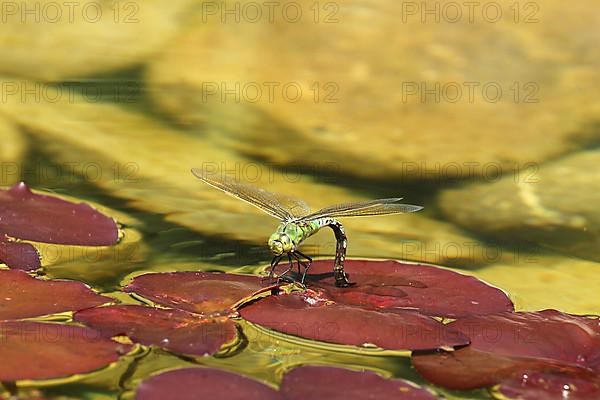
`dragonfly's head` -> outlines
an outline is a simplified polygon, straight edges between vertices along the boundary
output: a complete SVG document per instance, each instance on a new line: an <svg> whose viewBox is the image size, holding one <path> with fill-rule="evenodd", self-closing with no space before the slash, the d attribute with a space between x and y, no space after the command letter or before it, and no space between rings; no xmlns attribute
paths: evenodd
<svg viewBox="0 0 600 400"><path fill-rule="evenodd" d="M285 253L287 253L293 250L293 245L292 241L289 236L285 233L279 232L275 232L269 237L268 244L271 251L275 256L279 256Z"/></svg>

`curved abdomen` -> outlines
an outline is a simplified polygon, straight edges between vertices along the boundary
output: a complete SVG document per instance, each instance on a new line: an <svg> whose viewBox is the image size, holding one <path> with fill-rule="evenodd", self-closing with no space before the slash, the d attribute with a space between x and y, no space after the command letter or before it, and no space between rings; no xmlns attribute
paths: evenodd
<svg viewBox="0 0 600 400"><path fill-rule="evenodd" d="M310 226L306 230L302 240L310 236L315 233L324 226L327 226L333 230L336 240L336 252L333 271L336 286L341 287L346 287L351 285L347 275L344 270L344 264L347 248L347 237L344 229L341 223L333 218L329 218L325 217L306 223Z"/></svg>

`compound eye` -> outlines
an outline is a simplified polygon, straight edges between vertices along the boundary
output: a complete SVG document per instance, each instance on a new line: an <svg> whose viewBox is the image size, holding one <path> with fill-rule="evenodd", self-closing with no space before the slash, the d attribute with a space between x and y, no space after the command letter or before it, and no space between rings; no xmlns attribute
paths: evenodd
<svg viewBox="0 0 600 400"><path fill-rule="evenodd" d="M276 240L271 243L271 248L272 252L276 255L279 255L283 253L284 246L283 245L281 241L277 240Z"/></svg>

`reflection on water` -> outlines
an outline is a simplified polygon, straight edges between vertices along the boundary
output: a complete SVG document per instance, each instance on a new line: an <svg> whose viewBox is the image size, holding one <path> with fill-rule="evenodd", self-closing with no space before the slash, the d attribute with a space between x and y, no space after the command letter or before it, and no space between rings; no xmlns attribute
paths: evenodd
<svg viewBox="0 0 600 400"><path fill-rule="evenodd" d="M42 2L31 0L16 6L0 25L2 47L0 127L0 185L5 186L23 179L32 187L91 201L125 225L125 239L118 247L93 254L56 247L41 249L48 276L81 280L104 292L115 292L124 278L141 271L201 270L258 272L271 260L265 243L278 221L195 181L189 168L201 167L277 192L303 198L315 209L336 203L397 196L426 208L423 212L402 216L347 219L348 256L417 260L449 266L478 276L508 291L519 309L556 308L566 312L598 314L600 307L597 284L600 191L595 166L600 163L598 117L600 17L589 0L568 4L555 0L521 3L511 1L485 2L470 9L445 1L431 3L345 0L317 3L302 0L268 10L248 2L208 3L191 0L99 3L100 17L82 13L79 9L56 18ZM219 365L276 383L287 366L314 361L363 365L422 383L403 358L352 355L312 349L293 343L270 345L257 340L235 357L207 359L202 363ZM83 383L58 385L51 391L107 399L121 375L109 370L84 378ZM187 364L174 356L154 351L135 370L126 388L157 370ZM318 257L332 257L336 242L330 232L321 232L306 243L305 253ZM38 19L20 9L29 6ZM483 392L467 396L486 398Z"/></svg>

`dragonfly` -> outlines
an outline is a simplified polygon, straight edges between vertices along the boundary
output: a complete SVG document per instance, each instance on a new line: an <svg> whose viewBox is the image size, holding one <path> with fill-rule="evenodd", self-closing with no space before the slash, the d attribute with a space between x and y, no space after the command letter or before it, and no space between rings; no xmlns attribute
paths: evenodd
<svg viewBox="0 0 600 400"><path fill-rule="evenodd" d="M300 274L300 265L305 266L301 281L303 285L308 270L313 260L299 250L300 244L306 239L315 234L323 227L328 227L333 230L336 241L336 252L333 268L333 275L336 287L348 287L353 285L344 269L348 241L343 226L336 218L363 216L375 216L410 213L424 208L416 205L397 203L403 198L387 198L368 201L344 203L323 208L313 213L303 200L294 197L273 193L249 184L235 181L215 172L207 173L198 167L191 170L194 176L205 183L230 195L254 206L271 216L279 219L280 223L275 231L269 238L267 243L273 256L270 266L269 278L273 278L275 269L282 259L287 256L289 267L279 278L292 269L296 260Z"/></svg>

